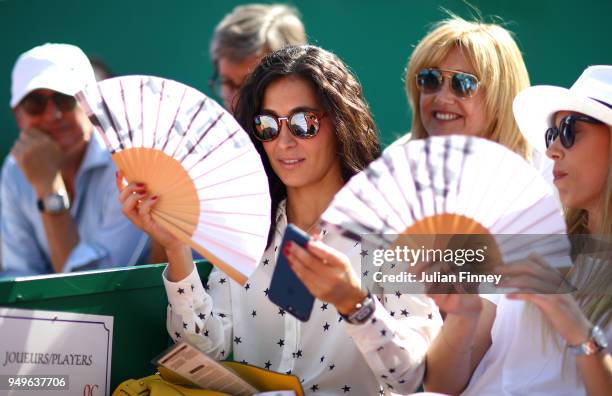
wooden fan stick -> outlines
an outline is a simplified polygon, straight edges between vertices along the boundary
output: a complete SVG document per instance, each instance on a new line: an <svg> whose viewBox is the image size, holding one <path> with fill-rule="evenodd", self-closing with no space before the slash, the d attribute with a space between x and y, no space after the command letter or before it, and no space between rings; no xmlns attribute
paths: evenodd
<svg viewBox="0 0 612 396"><path fill-rule="evenodd" d="M113 154L113 159L122 171L128 181L136 181L146 183L150 196L157 195L163 198L155 206L155 211L168 214L182 223L189 234L193 234L199 220L200 204L197 192L190 177L181 165L175 159L164 154L158 150L143 148L130 148ZM130 168L127 164L130 158L136 156L152 158L157 167L165 170L161 175L149 170L147 166L142 166ZM181 185L170 190L165 186L169 184ZM181 208L178 212L174 205L179 204ZM172 182L168 182L168 177L172 178Z"/></svg>
<svg viewBox="0 0 612 396"><path fill-rule="evenodd" d="M152 211L152 216L157 222L182 241L188 245L240 284L245 284L247 279L244 275L206 249L192 240L193 235L199 222L200 204L197 192L190 177L180 163L175 159L156 149L138 148L132 148L116 152L113 157L117 164L125 163L128 158L138 155L142 157L155 155L158 168L165 169L164 175L172 175L175 185L180 184L186 188L174 188L164 194L160 195L160 199ZM132 169L131 171L126 169L129 174L125 175L127 180L137 180L146 183L151 195L156 195L160 194L161 187L168 184L161 175L157 175L150 172L143 172L139 174ZM142 165L138 168L142 170ZM172 201L172 205L167 204Z"/></svg>
<svg viewBox="0 0 612 396"><path fill-rule="evenodd" d="M490 273L494 267L502 263L501 251L496 241L487 228L471 218L457 214L444 213L426 217L406 229L390 248L403 247L433 249L477 249L486 246L487 252L485 262L464 267L464 269L473 268L473 273Z"/></svg>
<svg viewBox="0 0 612 396"><path fill-rule="evenodd" d="M163 225L166 229L178 238L184 243L188 245L204 257L213 265L221 270L237 282L242 285L246 284L247 278L241 273L209 251L200 245L196 243L191 239L192 235L188 234L182 229L167 221L160 217L155 217L156 221Z"/></svg>
<svg viewBox="0 0 612 396"><path fill-rule="evenodd" d="M265 236L256 234L250 230L263 230L269 228L269 215L251 205L250 199L254 196L269 207L269 193L258 186L265 185L265 173L258 154L247 135L232 117L217 104L196 90L176 82L149 76L126 76L107 80L78 93L77 98L111 153L113 160L128 181L146 183L149 194L160 197L150 214L161 225L240 283L244 283L259 261L265 246ZM258 180L253 183L241 183L240 178Z"/></svg>

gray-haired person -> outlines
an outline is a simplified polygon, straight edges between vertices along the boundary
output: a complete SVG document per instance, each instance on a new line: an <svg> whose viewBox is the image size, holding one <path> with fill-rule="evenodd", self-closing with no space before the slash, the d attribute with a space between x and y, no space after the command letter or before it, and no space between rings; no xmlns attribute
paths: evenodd
<svg viewBox="0 0 612 396"><path fill-rule="evenodd" d="M232 12L226 15L216 27L210 45L210 56L214 64L215 70L210 82L211 86L223 101L226 108L233 112L238 91L246 77L255 67L264 55L290 45L301 45L307 42L305 30L303 25L295 8L280 4L250 4L235 7Z"/></svg>

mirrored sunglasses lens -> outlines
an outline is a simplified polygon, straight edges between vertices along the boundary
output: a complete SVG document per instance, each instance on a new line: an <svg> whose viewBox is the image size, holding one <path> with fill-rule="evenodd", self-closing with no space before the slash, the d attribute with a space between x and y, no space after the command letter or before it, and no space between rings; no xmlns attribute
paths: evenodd
<svg viewBox="0 0 612 396"><path fill-rule="evenodd" d="M433 93L439 91L442 83L442 76L440 72L436 70L432 69L425 69L420 71L417 75L417 86L425 93Z"/></svg>
<svg viewBox="0 0 612 396"><path fill-rule="evenodd" d="M456 95L462 97L470 97L474 95L478 87L478 83L475 77L468 74L458 73L453 76L452 81L452 88Z"/></svg>
<svg viewBox="0 0 612 396"><path fill-rule="evenodd" d="M275 118L271 116L265 115L260 115L255 117L254 123L255 129L255 134L257 138L263 141L273 140L278 134L279 130L277 122Z"/></svg>
<svg viewBox="0 0 612 396"><path fill-rule="evenodd" d="M311 137L315 136L318 131L319 125L319 121L317 117L314 113L310 112L299 112L292 115L290 119L290 126L295 135L301 137Z"/></svg>

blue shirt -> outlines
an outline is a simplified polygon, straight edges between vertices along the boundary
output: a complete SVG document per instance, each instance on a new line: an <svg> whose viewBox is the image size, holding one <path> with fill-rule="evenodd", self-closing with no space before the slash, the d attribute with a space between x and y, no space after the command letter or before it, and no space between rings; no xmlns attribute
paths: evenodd
<svg viewBox="0 0 612 396"><path fill-rule="evenodd" d="M79 235L79 243L71 252L63 268L63 272L96 269L102 269L139 264L146 258L149 246L148 237L138 229L122 214L115 179L116 169L109 153L95 132L88 146L82 163L76 175L75 194L70 210ZM54 273L44 226L37 205L36 193L20 169L13 156L9 155L3 164L0 190L1 198L2 262L3 271L0 275L17 276Z"/></svg>

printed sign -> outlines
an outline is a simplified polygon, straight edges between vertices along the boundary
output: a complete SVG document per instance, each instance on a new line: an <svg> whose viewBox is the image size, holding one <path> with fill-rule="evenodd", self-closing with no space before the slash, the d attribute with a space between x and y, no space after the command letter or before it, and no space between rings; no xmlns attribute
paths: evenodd
<svg viewBox="0 0 612 396"><path fill-rule="evenodd" d="M107 316L47 311L0 308L0 394L16 395L48 395L52 389L56 394L86 396L101 396L111 394L110 383L113 325L113 316Z"/></svg>

